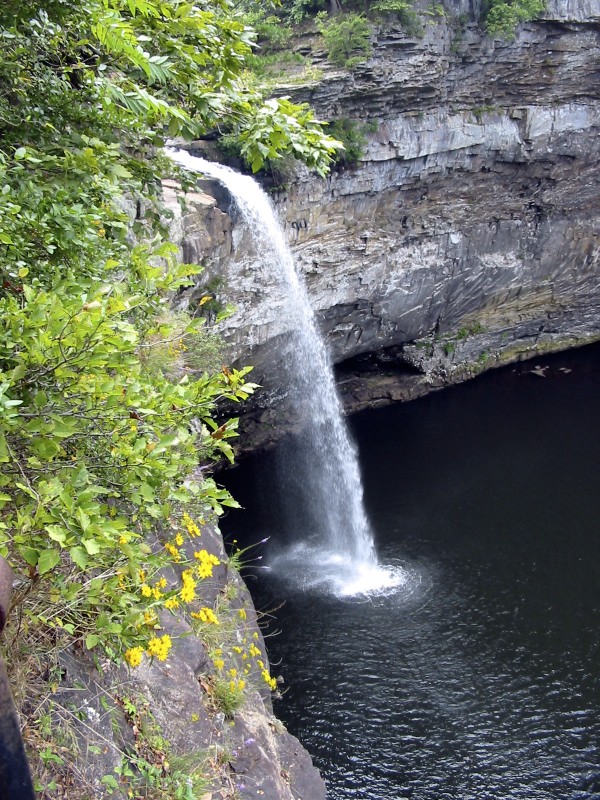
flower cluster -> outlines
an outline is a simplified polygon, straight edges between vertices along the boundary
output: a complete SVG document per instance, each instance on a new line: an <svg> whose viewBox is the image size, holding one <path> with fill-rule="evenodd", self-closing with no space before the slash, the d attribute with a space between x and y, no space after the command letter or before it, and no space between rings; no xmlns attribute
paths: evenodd
<svg viewBox="0 0 600 800"><path fill-rule="evenodd" d="M260 672L263 679L267 684L273 692L277 688L277 684L276 679L272 677L267 669L264 669Z"/></svg>
<svg viewBox="0 0 600 800"><path fill-rule="evenodd" d="M273 692L277 689L277 681L271 675L262 658L262 652L256 643L260 635L255 631L250 638L246 636L241 637L240 644L231 645L229 654L224 653L223 648L217 648L211 652L212 661L219 677L228 681L235 680L237 688L242 681L245 687L245 678L250 675L254 667L260 674L262 679ZM232 659L236 659L242 670L244 678L238 679L238 669L234 667L226 668L226 663L224 655ZM200 614L193 613L192 617L200 619Z"/></svg>
<svg viewBox="0 0 600 800"><path fill-rule="evenodd" d="M187 603L191 603L196 597L196 583L191 569L187 569L182 574L182 578L183 586L179 593L179 596L182 602Z"/></svg>
<svg viewBox="0 0 600 800"><path fill-rule="evenodd" d="M165 661L172 647L172 642L171 638L167 633L160 637L154 636L149 639L146 650L141 646L137 646L127 649L123 655L129 667L134 668L138 667L141 663L145 652L151 657L155 657L161 661Z"/></svg>
<svg viewBox="0 0 600 800"><path fill-rule="evenodd" d="M136 646L125 651L124 657L128 664L131 668L135 668L141 664L144 653L144 649L140 646Z"/></svg>
<svg viewBox="0 0 600 800"><path fill-rule="evenodd" d="M198 526L188 514L184 512L183 517L183 522L186 529L191 538L199 537L202 534ZM199 524L204 524L205 520L201 519Z"/></svg>
<svg viewBox="0 0 600 800"><path fill-rule="evenodd" d="M212 577L213 573L213 567L218 566L221 562L215 555L211 554L203 548L202 550L194 552L194 558L199 562L196 568L198 576L202 579Z"/></svg>
<svg viewBox="0 0 600 800"><path fill-rule="evenodd" d="M159 637L151 634L153 630L160 629L158 610L162 608L173 612L182 605L190 604L197 599L198 582L213 576L213 569L221 563L219 558L204 548L194 552L194 561L188 562L181 574L181 585L177 587L169 587L166 577L154 578L143 570L137 571L137 580L131 577L132 585L141 601L146 604L146 609L139 617L136 626L139 633L124 654L125 662L132 668L138 667L142 662L144 654L165 661L172 646L171 639L166 635ZM162 565L186 563L185 551L181 549L187 540L191 540L201 536L200 526L186 513L183 515L181 527L164 546L167 554L163 559ZM205 607L191 615L196 619L212 625L219 625L219 620L212 609ZM120 588L125 591L130 587L124 573L121 577ZM199 524L206 524L202 518Z"/></svg>
<svg viewBox="0 0 600 800"><path fill-rule="evenodd" d="M165 661L172 646L172 641L169 635L166 634L160 637L153 637L149 640L147 650L148 654L152 657L156 657L160 661Z"/></svg>
<svg viewBox="0 0 600 800"><path fill-rule="evenodd" d="M220 625L219 620L213 610L207 607L203 607L199 612L192 612L191 617L193 618L209 624Z"/></svg>

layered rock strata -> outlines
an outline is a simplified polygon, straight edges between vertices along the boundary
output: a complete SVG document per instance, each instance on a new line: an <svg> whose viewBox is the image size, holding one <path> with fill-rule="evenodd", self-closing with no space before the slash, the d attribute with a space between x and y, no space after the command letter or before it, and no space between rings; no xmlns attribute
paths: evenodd
<svg viewBox="0 0 600 800"><path fill-rule="evenodd" d="M306 33L296 46L324 71L321 79L308 85L282 87L281 92L311 103L323 118L346 118L369 123L368 145L358 167L334 172L325 181L302 172L273 195L300 268L304 274L318 320L336 362L373 352L396 367L383 390L364 386L378 379L372 369L344 393L351 409L369 402L413 395L529 354L578 344L600 337L600 82L600 6L591 0L551 0L543 19L521 26L512 42L487 37L469 15L468 1L449 2L445 14L429 20L422 39L410 38L394 23L374 34L372 58L352 72L328 66L317 36ZM206 264L206 272L191 299L195 301L218 276L220 297L237 308L223 329L236 358L256 365L257 379L264 383L262 423L277 417L279 344L288 329L280 278L256 266L249 238L238 223L234 206L217 186L206 184L209 193L191 197L190 212L178 221L184 258Z"/></svg>

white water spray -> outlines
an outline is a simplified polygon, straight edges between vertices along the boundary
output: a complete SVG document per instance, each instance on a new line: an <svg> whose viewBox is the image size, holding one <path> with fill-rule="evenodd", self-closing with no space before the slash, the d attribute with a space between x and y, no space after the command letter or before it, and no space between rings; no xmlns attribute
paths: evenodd
<svg viewBox="0 0 600 800"><path fill-rule="evenodd" d="M256 181L225 166L192 156L185 151L168 151L171 158L188 170L215 178L225 186L232 196L251 234L257 256L275 280L281 280L286 301L285 309L290 328L286 353L292 403L305 428L303 432L303 502L312 506L315 529L306 532L306 541L279 555L270 566L297 580L304 586L329 585L337 594L349 595L388 589L403 582L397 571L378 566L372 534L363 505L363 492L356 451L348 432L335 386L332 365L318 330L305 285L295 268L293 257L269 198Z"/></svg>

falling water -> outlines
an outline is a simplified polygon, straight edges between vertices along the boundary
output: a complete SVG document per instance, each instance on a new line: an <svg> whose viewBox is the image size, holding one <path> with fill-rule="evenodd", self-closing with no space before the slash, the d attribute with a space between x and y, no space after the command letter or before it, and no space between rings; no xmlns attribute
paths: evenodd
<svg viewBox="0 0 600 800"><path fill-rule="evenodd" d="M301 472L302 503L310 507L313 530L304 531L304 541L281 554L271 563L271 567L298 579L304 586L326 585L338 594L347 595L388 589L402 581L399 571L378 567L372 534L363 505L363 492L356 451L348 432L335 386L332 366L324 343L319 333L303 279L296 270L292 254L269 198L255 180L222 165L199 158L181 150L168 152L172 158L186 169L215 178L225 186L232 196L252 236L255 252L274 279L281 281L286 300L285 311L289 327L285 359L289 372L289 390L294 409L303 425L302 446L293 472Z"/></svg>

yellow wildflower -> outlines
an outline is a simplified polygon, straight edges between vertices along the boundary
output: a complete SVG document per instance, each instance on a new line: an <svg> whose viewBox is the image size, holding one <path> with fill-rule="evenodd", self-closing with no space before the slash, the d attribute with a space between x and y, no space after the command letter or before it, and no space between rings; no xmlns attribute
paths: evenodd
<svg viewBox="0 0 600 800"><path fill-rule="evenodd" d="M210 564L202 563L197 568L197 573L199 578L203 579L207 578L212 577L213 573L213 569Z"/></svg>
<svg viewBox="0 0 600 800"><path fill-rule="evenodd" d="M273 691L276 689L277 685L276 679L272 678L267 669L263 669L261 673L264 680L267 684Z"/></svg>
<svg viewBox="0 0 600 800"><path fill-rule="evenodd" d="M199 577L203 578L212 577L213 571L213 566L217 566L221 563L217 556L210 554L207 550L203 549L198 551L194 552L194 558L200 562L197 570Z"/></svg>
<svg viewBox="0 0 600 800"><path fill-rule="evenodd" d="M178 599L175 597L170 597L172 598L167 599L164 604L167 609L172 610L176 609L180 606Z"/></svg>
<svg viewBox="0 0 600 800"><path fill-rule="evenodd" d="M216 669L220 671L224 668L224 664L225 664L224 660L220 658L215 658L213 662Z"/></svg>
<svg viewBox="0 0 600 800"><path fill-rule="evenodd" d="M144 583L141 586L141 592L144 597L151 597L152 595L152 590L151 588L148 584Z"/></svg>
<svg viewBox="0 0 600 800"><path fill-rule="evenodd" d="M202 535L197 525L187 513L183 513L183 521L185 526L188 533L191 537L196 537Z"/></svg>
<svg viewBox="0 0 600 800"><path fill-rule="evenodd" d="M156 613L152 610L144 611L144 624L148 625L154 625L158 621Z"/></svg>
<svg viewBox="0 0 600 800"><path fill-rule="evenodd" d="M170 635L166 634L161 637L153 637L148 641L147 651L149 655L155 657L160 661L165 661L172 646Z"/></svg>
<svg viewBox="0 0 600 800"><path fill-rule="evenodd" d="M179 596L182 602L189 603L193 601L196 597L195 584L191 583L185 583L183 587L179 592Z"/></svg>
<svg viewBox="0 0 600 800"><path fill-rule="evenodd" d="M245 609L244 608L240 608L238 611L238 615L240 618L241 619L246 620L247 618L247 613Z"/></svg>
<svg viewBox="0 0 600 800"><path fill-rule="evenodd" d="M182 546L184 542L184 539L181 533L177 533L176 537L175 538L175 542L178 546Z"/></svg>
<svg viewBox="0 0 600 800"><path fill-rule="evenodd" d="M156 586L152 588L151 593L155 600L160 600L163 596L163 594L157 584Z"/></svg>
<svg viewBox="0 0 600 800"><path fill-rule="evenodd" d="M236 668L232 668L228 670L228 674L233 678L237 677L237 670Z"/></svg>
<svg viewBox="0 0 600 800"><path fill-rule="evenodd" d="M179 561L181 559L181 555L179 551L172 542L167 542L164 546L175 561Z"/></svg>
<svg viewBox="0 0 600 800"><path fill-rule="evenodd" d="M142 660L144 651L143 648L138 646L139 647L130 648L124 652L124 657L128 664L131 668L135 668L140 665Z"/></svg>
<svg viewBox="0 0 600 800"><path fill-rule="evenodd" d="M204 606L199 612L192 612L191 616L195 619L198 619L206 623L218 625L219 621L213 610Z"/></svg>

